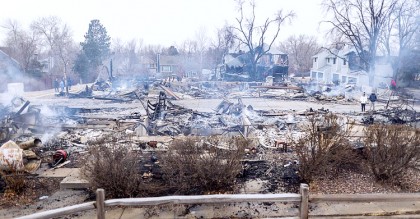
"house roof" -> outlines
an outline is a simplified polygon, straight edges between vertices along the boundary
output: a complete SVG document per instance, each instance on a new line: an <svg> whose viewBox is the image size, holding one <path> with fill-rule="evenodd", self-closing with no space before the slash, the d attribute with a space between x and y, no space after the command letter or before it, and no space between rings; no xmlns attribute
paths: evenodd
<svg viewBox="0 0 420 219"><path fill-rule="evenodd" d="M242 67L243 65L243 63L237 58L233 58L235 59L232 59L226 62L225 64L230 67Z"/></svg>
<svg viewBox="0 0 420 219"><path fill-rule="evenodd" d="M160 65L177 65L181 64L181 63L183 60L182 56L177 55L175 56L164 55L160 55Z"/></svg>
<svg viewBox="0 0 420 219"><path fill-rule="evenodd" d="M0 57L1 55L3 60L7 60L11 62L15 67L20 68L20 65L18 61L13 58L6 52L7 50L7 48L5 47L0 47Z"/></svg>
<svg viewBox="0 0 420 219"><path fill-rule="evenodd" d="M285 55L287 54L279 50L273 46L271 46L270 50L267 51L267 54L281 55ZM241 45L238 49L234 50L229 50L229 53L234 54L234 53L238 53L239 50L244 51L242 52L246 53L250 50L249 49L247 46L243 45ZM263 49L266 50L269 46L268 44L264 43L263 45ZM254 49L256 46L257 45L254 45Z"/></svg>
<svg viewBox="0 0 420 219"><path fill-rule="evenodd" d="M339 57L343 57L349 54L350 53L355 51L354 47L353 47L346 46L341 49L334 48L330 49L323 48L319 53L311 57L314 57L312 58L319 57L332 58Z"/></svg>

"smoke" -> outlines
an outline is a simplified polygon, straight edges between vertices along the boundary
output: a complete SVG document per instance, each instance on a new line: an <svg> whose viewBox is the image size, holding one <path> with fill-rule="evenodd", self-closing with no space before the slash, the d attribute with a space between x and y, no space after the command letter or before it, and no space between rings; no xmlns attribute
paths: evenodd
<svg viewBox="0 0 420 219"><path fill-rule="evenodd" d="M0 92L5 92L8 94L1 95L0 101L3 105L7 105L13 97L21 95L23 93L13 88L9 89L9 86L5 86L9 83L19 83L23 84L23 91L28 90L41 89L45 89L45 84L42 80L33 77L28 74L30 73L24 73L21 69L18 62L2 51L0 49L0 79L3 83L3 87L0 87ZM42 73L39 76L40 79L42 76Z"/></svg>
<svg viewBox="0 0 420 219"><path fill-rule="evenodd" d="M47 117L57 117L58 115L58 113L57 112L53 110L49 107L45 105L41 105L43 106L39 107L41 111L42 116Z"/></svg>

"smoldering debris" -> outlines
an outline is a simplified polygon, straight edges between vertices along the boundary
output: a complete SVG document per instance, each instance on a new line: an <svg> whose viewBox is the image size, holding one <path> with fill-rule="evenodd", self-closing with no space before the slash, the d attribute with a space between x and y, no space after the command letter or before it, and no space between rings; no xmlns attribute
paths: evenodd
<svg viewBox="0 0 420 219"><path fill-rule="evenodd" d="M41 120L40 109L36 107L30 105L30 101L25 100L20 97L16 97L12 99L10 104L2 107L0 110L1 121L0 122L0 142L4 142L8 140L19 136L25 134L29 134L37 132L39 129L39 124L41 124Z"/></svg>
<svg viewBox="0 0 420 219"><path fill-rule="evenodd" d="M159 177L159 156L156 152L171 151L171 142L175 139L199 136L203 139L208 136L221 138L217 143L202 142L211 148L219 150L229 150L224 141L233 136L251 140L251 144L244 149L245 155L242 160L243 170L240 177L243 182L256 179L265 181L262 192L295 192L299 181L297 174L299 164L296 160L296 151L288 142L302 135L302 126L312 115L329 113L328 104L356 104L354 96L360 94L351 87L322 89L314 92L303 89L297 85L270 86L215 82L182 82L174 81L166 84L155 82L127 87L118 87L115 83L94 88L90 86L79 92L70 93L69 98L85 98L102 100L101 105L71 107L63 105L48 106L49 113L44 113L47 109L33 106L24 100L19 101L18 107L4 109L0 111L7 118L32 112L29 108L38 109L39 119L35 125L39 129L34 129L27 124L21 127L27 127L26 135L41 137L44 145L33 150L41 157L43 163L48 162L57 168L64 158L72 163L67 163L65 167L79 167L83 164L79 159L84 158L90 146L97 142L105 142L128 148L134 152L142 155L142 164L141 169L144 179ZM325 107L313 108L298 111L286 110L258 110L252 105L245 105L247 97L272 98L276 100L309 101L327 103ZM393 122L401 120L407 122L418 121L418 114L414 111L397 110L391 107L387 110L378 109L372 114L373 122L369 117L365 125L377 122ZM177 99L194 99L219 98L220 102L208 112L199 112L190 107L177 105ZM367 114L356 112L348 112L345 116L361 122ZM352 141L355 148L360 146L356 140ZM14 138L11 134L2 139ZM69 152L65 157L62 151ZM60 156L53 157L58 151ZM13 131L19 134L23 131ZM25 105L24 109L20 110Z"/></svg>

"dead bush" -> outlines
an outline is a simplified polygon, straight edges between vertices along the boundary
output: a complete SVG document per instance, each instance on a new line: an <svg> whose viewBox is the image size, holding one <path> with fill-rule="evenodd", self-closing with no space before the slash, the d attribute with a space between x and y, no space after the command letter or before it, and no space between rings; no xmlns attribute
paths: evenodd
<svg viewBox="0 0 420 219"><path fill-rule="evenodd" d="M242 171L241 159L244 153L244 149L250 142L241 137L229 139L227 142L214 137L205 139L189 138L182 140L175 140L172 144L169 152L162 156L161 162L161 166L164 180L173 193L178 194L200 194L230 191L234 187L236 176Z"/></svg>
<svg viewBox="0 0 420 219"><path fill-rule="evenodd" d="M17 171L17 169L15 165L13 165L9 164L9 170L7 171L0 170L0 176L3 180L5 184L5 194L12 196L21 194L25 189L26 185L26 175L21 171Z"/></svg>
<svg viewBox="0 0 420 219"><path fill-rule="evenodd" d="M299 161L299 165L298 169L301 180L308 183L312 180L314 176L336 173L342 168L355 167L357 156L353 151L349 143L348 138L351 132L352 124L346 124L347 121L331 113L327 114L317 114L309 116L307 122L302 125L302 134L299 138L289 140L296 149L296 151Z"/></svg>
<svg viewBox="0 0 420 219"><path fill-rule="evenodd" d="M135 197L140 195L142 190L142 177L139 170L141 158L138 153L134 152L126 147L112 143L103 143L99 144L96 144L90 147L89 152L90 156L87 157L85 164L81 169L82 177L89 181L91 187L94 191L98 188L102 188L105 189L107 197L117 198L128 197Z"/></svg>
<svg viewBox="0 0 420 219"><path fill-rule="evenodd" d="M365 143L365 152L370 170L377 180L388 180L392 181L406 173L410 168L418 168L420 160L420 130L404 125L396 125L376 124L366 127L364 131L365 135L364 145Z"/></svg>

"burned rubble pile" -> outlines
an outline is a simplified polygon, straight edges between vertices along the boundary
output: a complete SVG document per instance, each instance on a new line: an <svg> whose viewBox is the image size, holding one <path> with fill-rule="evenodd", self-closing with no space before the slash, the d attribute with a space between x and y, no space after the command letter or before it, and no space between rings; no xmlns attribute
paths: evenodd
<svg viewBox="0 0 420 219"><path fill-rule="evenodd" d="M316 85L310 84L287 83L281 86L265 85L261 83L225 82L226 83L216 82L199 82L189 83L173 82L164 86L173 91L181 94L183 98L209 99L220 98L236 98L240 97L244 98L249 97L275 98L285 100L296 100L319 101L324 101L329 102L333 101L352 102L356 99L352 96L353 86L327 86L321 87Z"/></svg>
<svg viewBox="0 0 420 219"><path fill-rule="evenodd" d="M1 119L0 140L3 142L7 140L15 137L18 135L22 135L26 133L30 133L36 131L40 121L40 109L36 107L30 105L30 101L27 101L20 97L16 97L11 100L9 105L3 106L1 107L0 112Z"/></svg>
<svg viewBox="0 0 420 219"><path fill-rule="evenodd" d="M133 93L132 102L140 102L144 111L136 105L130 110L113 107L72 107L56 105L47 107L43 106L31 106L29 101L19 98L14 99L11 104L2 109L3 120L2 133L2 142L11 139L18 142L34 137L41 140L43 145L38 145L32 150L42 163L41 168L59 168L61 163L68 167L82 167L79 159L87 152L90 142L100 138L105 135L114 135L118 139L115 143L137 150L141 150L145 153L145 157L151 156L152 151L161 150L167 150L173 138L185 136L240 136L255 139L253 146L245 150L249 151L246 160L261 160L268 159L269 150L276 150L273 139L284 137L286 132L286 118L265 120L261 115L267 112L254 111L252 106L247 106L243 104L240 98L236 101L224 100L217 106L213 113L204 113L185 108L172 103L173 96L168 97L167 93L164 89L158 90L161 86L155 86L148 98L141 98ZM283 131L268 131L265 129L276 129L281 126ZM259 142L268 142L264 147L259 147ZM223 144L215 145L220 149L225 149ZM97 101L113 102L115 101L102 99ZM170 137L163 140L162 135ZM255 129L253 124L259 124ZM285 161L283 165L292 160ZM96 96L97 91L92 91Z"/></svg>
<svg viewBox="0 0 420 219"><path fill-rule="evenodd" d="M415 103L416 101L413 96L406 93L402 93L394 94L391 93L387 95L383 94L379 96L381 101L385 104L384 108L377 109L374 111L372 111L367 115L362 118L362 124L372 124L376 121L384 122L388 122L392 124L415 124L420 122L420 115L414 108Z"/></svg>
<svg viewBox="0 0 420 219"><path fill-rule="evenodd" d="M10 104L0 109L2 118L1 143L6 143L9 139L17 143L14 147L17 151L20 143L36 138L42 143L28 149L20 149L26 164L31 159L38 165L27 171L33 174L35 169L56 169L62 167L80 168L89 152L89 147L95 142L103 141L127 148L139 155L142 178L149 180L156 179L161 180L160 153L170 151L173 140L194 137L204 138L214 136L221 138L216 145L203 142L218 150L230 150L227 143L232 136L247 139L251 142L244 150L245 154L241 160L242 170L238 177L238 182L244 186L255 181L262 182L261 187L257 192L263 193L284 192L297 192L300 179L298 175L299 165L296 150L291 144L291 139L296 139L303 135L302 125L308 120L308 116L330 113L329 109L324 107L301 110L256 110L254 106L245 104L245 98L270 98L294 100L301 98L315 101L336 102L342 104L352 104L357 93L348 88L342 97L341 92L324 98L327 93L336 92L332 90L312 93L308 91L289 86L290 90L253 86L244 86L239 88L231 84L196 82L197 90L190 83L174 82L169 85L157 82L146 83L142 82L132 87L115 87L111 84L100 86L88 86L76 95L72 93L67 97L75 101L87 99L94 102L89 106L69 106L57 104L48 106L38 105L34 106L23 98L19 97L13 99ZM386 109L379 108L372 113L348 113L340 115L350 121L356 121L359 129L373 123L410 123L419 121L419 114L411 107L403 107L391 101ZM178 99L195 99L220 98L220 103L209 112L202 112L177 104ZM360 135L349 140L355 149L364 148L360 141ZM109 136L105 141L103 136ZM231 85L234 89L228 89Z"/></svg>
<svg viewBox="0 0 420 219"><path fill-rule="evenodd" d="M129 79L125 78L117 78L113 77L112 80L101 80L97 79L94 83L85 86L84 89L78 90L71 90L67 92L56 93L56 96L66 96L70 98L83 98L103 100L111 101L116 102L128 102L139 99L144 99L148 94L149 90L149 86L155 87L160 86L159 82L155 81L143 80L145 79L140 80L133 78Z"/></svg>

